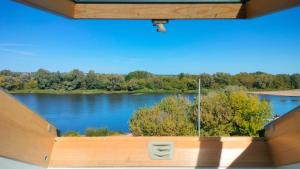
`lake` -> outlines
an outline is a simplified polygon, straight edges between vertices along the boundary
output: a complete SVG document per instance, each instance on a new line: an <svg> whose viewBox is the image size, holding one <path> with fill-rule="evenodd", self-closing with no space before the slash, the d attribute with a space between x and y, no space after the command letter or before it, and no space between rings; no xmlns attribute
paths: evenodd
<svg viewBox="0 0 300 169"><path fill-rule="evenodd" d="M81 94L68 95L33 94L13 94L16 98L35 112L36 112L46 119L55 126L63 133L69 130L75 130L84 133L85 129L89 127L97 128L104 127L117 131L129 132L128 127L128 122L134 111L141 107L147 106L151 106L170 94L145 94L141 95L123 94L102 94L80 95ZM274 114L279 114L281 115L300 105L300 97L293 97L271 96L263 95L259 98L269 101L272 105ZM187 94L185 95L191 99L193 99L195 95L191 94Z"/></svg>

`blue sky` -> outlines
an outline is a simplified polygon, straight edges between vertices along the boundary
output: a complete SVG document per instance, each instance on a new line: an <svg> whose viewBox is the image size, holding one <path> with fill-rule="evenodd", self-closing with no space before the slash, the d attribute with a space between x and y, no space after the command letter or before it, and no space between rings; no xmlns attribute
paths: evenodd
<svg viewBox="0 0 300 169"><path fill-rule="evenodd" d="M167 25L168 33L157 33L152 26L151 21L145 20L138 21L130 20L73 20L35 9L7 0L1 0L0 5L0 69L9 69L15 71L35 71L39 68L44 68L53 71L69 71L75 68L85 71L92 70L103 73L127 73L134 70L144 70L159 74L176 74L181 72L190 73L205 73L226 72L230 73L263 71L270 73L300 73L300 8L296 8L286 11L250 20L180 20L170 21Z"/></svg>

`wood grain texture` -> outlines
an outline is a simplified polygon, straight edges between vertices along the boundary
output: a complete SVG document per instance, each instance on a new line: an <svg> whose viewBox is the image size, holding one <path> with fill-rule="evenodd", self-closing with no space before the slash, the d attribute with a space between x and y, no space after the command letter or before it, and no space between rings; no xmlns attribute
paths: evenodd
<svg viewBox="0 0 300 169"><path fill-rule="evenodd" d="M54 138L56 137L56 129L47 122L40 117L29 109L17 101L11 96L0 90L0 156L30 163L43 166L47 166L48 164L54 142ZM48 159L46 161L44 156L47 155Z"/></svg>
<svg viewBox="0 0 300 169"><path fill-rule="evenodd" d="M136 3L128 4L108 3L104 4L98 3L75 3L71 0L14 0L22 3L49 11L72 18L83 19L87 18L90 19L223 19L246 18L251 18L286 9L300 5L300 0L249 0L246 4L238 3L198 3L187 3L183 4L177 3L163 3L159 4L151 3L138 4Z"/></svg>
<svg viewBox="0 0 300 169"><path fill-rule="evenodd" d="M240 166L247 167L272 166L268 153L268 149L265 141L260 139L255 139L247 137L213 138L201 138L200 140L196 137L138 137L116 136L114 137L76 137L78 138L68 137L57 138L55 143L50 161L49 167L118 167L193 167L197 166L208 167L222 166L225 167L229 166L236 167ZM175 143L174 156L173 160L151 160L147 148L149 141L169 141Z"/></svg>
<svg viewBox="0 0 300 169"><path fill-rule="evenodd" d="M289 165L287 164L299 163L300 161L300 105L299 107L288 113L267 126L265 127L266 132L265 133L268 144L270 148L271 155L273 162L276 166Z"/></svg>
<svg viewBox="0 0 300 169"><path fill-rule="evenodd" d="M71 0L15 0L15 1L23 3L27 5L31 6L45 10L61 15L71 18L73 18L74 14L75 3Z"/></svg>
<svg viewBox="0 0 300 169"><path fill-rule="evenodd" d="M152 3L140 4L119 4L115 3L111 4L87 3L82 4L78 3L75 3L71 0L14 0L19 2L35 7L39 8L59 14L72 18L82 19L86 18L97 19L208 19L231 18L238 18L242 16L243 11L242 4L235 3L231 4L197 4L193 3L187 4L177 4L173 3L165 4L156 4Z"/></svg>
<svg viewBox="0 0 300 169"><path fill-rule="evenodd" d="M230 19L239 17L242 9L242 4L76 4L75 9L74 18L90 18L94 19L96 18L103 19L215 19L226 18Z"/></svg>
<svg viewBox="0 0 300 169"><path fill-rule="evenodd" d="M300 5L300 0L250 0L250 1L246 3L246 14L247 18L251 18L268 14L278 11L290 8L295 7Z"/></svg>

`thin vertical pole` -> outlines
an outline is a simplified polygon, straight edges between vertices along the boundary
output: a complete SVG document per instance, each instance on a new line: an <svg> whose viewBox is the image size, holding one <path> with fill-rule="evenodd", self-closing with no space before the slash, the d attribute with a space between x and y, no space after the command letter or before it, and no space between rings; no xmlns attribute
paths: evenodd
<svg viewBox="0 0 300 169"><path fill-rule="evenodd" d="M201 121L200 114L200 103L201 99L200 101L201 97L201 91L200 93L201 87L201 81L199 77L199 81L198 85L199 83L198 90L198 132L199 138L201 133L200 132L200 119Z"/></svg>

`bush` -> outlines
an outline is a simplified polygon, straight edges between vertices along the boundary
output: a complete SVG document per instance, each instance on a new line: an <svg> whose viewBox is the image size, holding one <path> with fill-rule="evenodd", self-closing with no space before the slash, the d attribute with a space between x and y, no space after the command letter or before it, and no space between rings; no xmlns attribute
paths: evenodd
<svg viewBox="0 0 300 169"><path fill-rule="evenodd" d="M72 131L68 131L62 134L63 137L79 137L80 135L80 133L76 131L70 130Z"/></svg>
<svg viewBox="0 0 300 169"><path fill-rule="evenodd" d="M125 134L121 132L111 131L106 128L98 128L100 129L94 128L88 128L87 130L86 128L85 135L90 137L105 136L109 136L120 135Z"/></svg>
<svg viewBox="0 0 300 169"><path fill-rule="evenodd" d="M201 135L206 136L258 136L258 131L262 129L267 122L267 119L271 117L271 108L268 102L259 100L258 96L247 95L246 91L239 90L236 88L231 88L229 89L211 93L201 98ZM130 130L134 136L185 136L196 135L197 127L197 113L198 109L197 98L192 105L187 98L174 96L169 96L151 108L141 108L135 112L129 124Z"/></svg>
<svg viewBox="0 0 300 169"><path fill-rule="evenodd" d="M219 92L210 94L201 100L201 131L202 135L207 136L258 136L258 131L262 129L267 122L267 121L271 116L271 108L268 102L259 100L258 96L248 95L243 91L226 91L224 92ZM197 102L195 102L193 110L194 110L193 117L193 122L196 123L197 119Z"/></svg>
<svg viewBox="0 0 300 169"><path fill-rule="evenodd" d="M164 99L153 107L151 108L142 108L138 110L134 113L133 118L131 119L129 124L130 130L134 136L184 136L195 135L196 131L195 127L191 120L191 116L190 112L191 104L187 98L174 96L169 96Z"/></svg>

